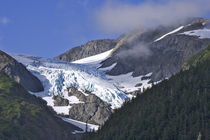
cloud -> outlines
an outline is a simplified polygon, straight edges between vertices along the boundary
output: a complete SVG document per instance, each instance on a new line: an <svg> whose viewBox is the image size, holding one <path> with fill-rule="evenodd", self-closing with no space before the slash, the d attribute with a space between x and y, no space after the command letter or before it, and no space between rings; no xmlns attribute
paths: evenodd
<svg viewBox="0 0 210 140"><path fill-rule="evenodd" d="M148 46L148 45L145 44L140 42L141 43L138 43L127 50L123 50L118 53L117 56L123 58L131 57L134 58L147 58L152 55L152 52Z"/></svg>
<svg viewBox="0 0 210 140"><path fill-rule="evenodd" d="M146 58L152 55L152 52L149 47L147 43L137 41L137 40L139 33L131 32L127 34L122 38L121 39L115 47L115 48L120 47L123 45L127 45L129 46L126 50L125 48L120 50L117 54L118 57L123 58L131 57L134 58Z"/></svg>
<svg viewBox="0 0 210 140"><path fill-rule="evenodd" d="M110 1L103 6L97 11L96 15L96 19L97 23L102 30L106 32L113 33L120 33L140 27L148 27L160 25L166 25L179 21L188 17L195 17L202 16L206 13L210 11L210 4L209 0L161 0L157 3L158 2L153 2L149 1L151 2L145 2L135 5L129 4L124 3L124 4L117 2L114 3Z"/></svg>
<svg viewBox="0 0 210 140"><path fill-rule="evenodd" d="M5 17L1 17L3 18L0 18L0 22L1 24L5 24L5 25L9 23L10 22L9 18Z"/></svg>

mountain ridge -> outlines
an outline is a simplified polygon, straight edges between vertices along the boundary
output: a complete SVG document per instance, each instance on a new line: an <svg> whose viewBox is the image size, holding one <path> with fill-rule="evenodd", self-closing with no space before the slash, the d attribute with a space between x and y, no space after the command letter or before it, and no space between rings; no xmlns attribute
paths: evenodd
<svg viewBox="0 0 210 140"><path fill-rule="evenodd" d="M70 62L74 61L87 57L94 55L96 55L100 53L102 53L111 49L115 46L116 42L116 40L110 39L105 39L101 40L97 40L89 41L85 44L80 46L75 47L60 55L55 57L54 59L62 60Z"/></svg>
<svg viewBox="0 0 210 140"><path fill-rule="evenodd" d="M0 70L4 71L9 77L13 79L17 82L19 83L25 88L30 91L35 92L39 92L44 90L43 86L38 78L36 77L27 70L23 64L19 63L13 58L4 52L0 50Z"/></svg>

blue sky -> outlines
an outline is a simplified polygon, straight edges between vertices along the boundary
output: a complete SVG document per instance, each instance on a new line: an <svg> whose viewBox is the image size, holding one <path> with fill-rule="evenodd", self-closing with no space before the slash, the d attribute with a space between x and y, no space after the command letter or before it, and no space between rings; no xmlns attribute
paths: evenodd
<svg viewBox="0 0 210 140"><path fill-rule="evenodd" d="M114 2L110 0L0 0L0 49L10 53L16 53L29 54L37 56L48 57L53 57L58 55L75 46L83 44L88 41L91 40L107 38L115 38L125 31L118 30L114 31L115 26L112 27L113 22L109 19L110 15L107 17L102 15L107 12L107 5L114 4L111 6L113 11L113 5L116 4L123 4L131 6L140 5L138 4L143 3L146 1L132 0L117 0ZM106 27L101 26L98 24L103 24L98 19L99 16L103 18L102 21L106 20L111 22L105 24L111 24ZM153 4L159 4L165 0L161 0L159 1L153 1ZM203 16L210 18L210 14L205 12ZM107 27L111 30L106 31ZM123 28L128 26L122 26ZM110 6L108 9L110 10ZM130 26L130 22L128 25Z"/></svg>

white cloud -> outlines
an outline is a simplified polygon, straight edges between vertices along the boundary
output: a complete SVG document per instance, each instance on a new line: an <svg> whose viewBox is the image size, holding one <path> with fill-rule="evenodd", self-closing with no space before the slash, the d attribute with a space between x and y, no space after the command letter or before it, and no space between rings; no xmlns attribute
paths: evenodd
<svg viewBox="0 0 210 140"><path fill-rule="evenodd" d="M0 18L0 22L1 24L5 24L5 25L9 23L10 22L9 18L5 17L1 17L3 18Z"/></svg>
<svg viewBox="0 0 210 140"><path fill-rule="evenodd" d="M109 3L106 3L96 14L96 19L98 26L104 30L104 31L114 33L125 32L134 28L143 27L148 27L160 25L167 25L181 20L182 19L189 17L196 17L201 16L210 11L210 1L208 0L162 0L160 3L148 2L141 3L136 5L128 4L122 4L118 2L114 3L109 1Z"/></svg>

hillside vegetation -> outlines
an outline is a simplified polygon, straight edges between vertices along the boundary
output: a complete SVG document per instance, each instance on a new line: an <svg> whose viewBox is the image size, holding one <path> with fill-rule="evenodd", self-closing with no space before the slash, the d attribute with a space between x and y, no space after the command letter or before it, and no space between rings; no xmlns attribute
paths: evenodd
<svg viewBox="0 0 210 140"><path fill-rule="evenodd" d="M79 129L69 124L67 124L54 116L54 115L48 108L45 102L29 94L22 86L10 79L7 75L0 71L0 139L3 140L44 140L48 139L53 140L64 140L68 139L69 140L73 138L71 132L75 129Z"/></svg>
<svg viewBox="0 0 210 140"><path fill-rule="evenodd" d="M165 80L159 84L154 86L150 89L146 90L143 94L138 95L137 98L127 103L120 109L115 111L115 113L111 115L109 119L101 129L96 133L90 133L85 135L85 140L155 140L209 140L210 138L210 57L209 53L210 51L209 47L191 58L188 62L189 65L194 65L194 67L190 67L189 70L183 70L174 76L172 76L169 80ZM196 62L196 65L193 64Z"/></svg>
<svg viewBox="0 0 210 140"><path fill-rule="evenodd" d="M185 70L189 69L190 67L194 67L198 64L202 63L208 60L210 60L210 45L208 45L208 47L203 50L199 52L195 55L193 56L184 64L182 69Z"/></svg>
<svg viewBox="0 0 210 140"><path fill-rule="evenodd" d="M24 65L18 62L12 57L6 53L0 50L0 71L4 72L6 74L12 79L20 84L26 89L29 91L34 92L40 92L44 90L44 88L42 84L38 78L33 75L30 71L28 71Z"/></svg>

